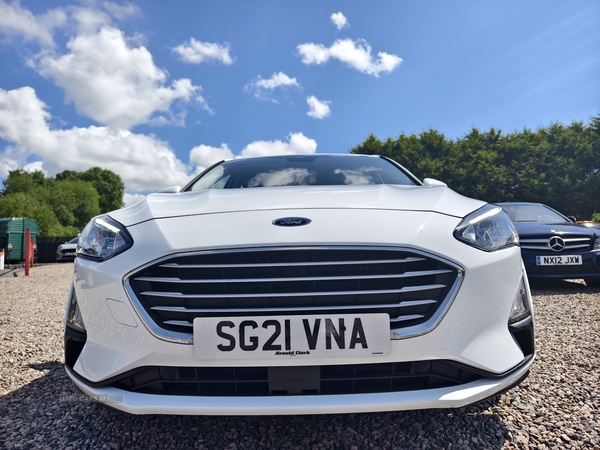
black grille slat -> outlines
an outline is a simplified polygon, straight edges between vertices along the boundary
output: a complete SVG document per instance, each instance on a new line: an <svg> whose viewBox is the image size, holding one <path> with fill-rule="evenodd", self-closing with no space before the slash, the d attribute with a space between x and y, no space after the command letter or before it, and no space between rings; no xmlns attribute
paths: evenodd
<svg viewBox="0 0 600 450"><path fill-rule="evenodd" d="M236 293L212 294L185 294L178 292L144 291L140 294L147 296L185 299L186 298L211 299L216 298L267 298L271 297L275 298L279 297L283 294L287 297L305 296L308 293L313 296L332 296L345 295L368 294L396 294L419 291L429 291L446 287L445 285L436 285L416 286L390 290L374 290L370 291L364 290L346 291L316 292L312 292L308 290L300 292L273 292L251 293L240 294Z"/></svg>
<svg viewBox="0 0 600 450"><path fill-rule="evenodd" d="M397 317L390 319L391 323L393 324L405 321L409 321L416 320L423 318L424 316L420 314L415 314L411 315L405 315ZM193 327L193 323L189 321L181 320L165 320L164 323L168 325L174 325L186 327ZM246 314L249 316L256 315L254 316L259 316L259 314L255 312L254 314ZM353 312L352 310L347 312Z"/></svg>
<svg viewBox="0 0 600 450"><path fill-rule="evenodd" d="M416 300L414 301L409 301L394 305L390 304L374 305L347 305L339 306L331 305L322 307L322 309L331 310L343 308L348 309L367 309L376 306L380 308L393 308L395 307L404 308L416 306L428 305L437 302L434 300ZM180 312L197 313L222 313L226 314L230 310L226 308L222 309L215 309L211 308L197 309L186 308L177 306L156 306L151 309L158 311ZM286 310L291 312L296 311L306 312L315 310L314 306L308 307L291 307ZM261 308L261 313L267 313L280 311L282 308ZM256 308L252 309L243 309L237 311L239 312L249 313L256 310Z"/></svg>
<svg viewBox="0 0 600 450"><path fill-rule="evenodd" d="M355 261L318 261L290 263L265 263L260 265L263 267L289 267L312 266L326 266L334 264L339 265L375 264L387 264L406 263L422 261L425 259L423 258L413 257L413 258L390 260ZM167 264L160 264L160 267L179 269L200 269L223 268L252 268L256 266L256 264L214 264L210 265L196 264L185 264L169 263Z"/></svg>
<svg viewBox="0 0 600 450"><path fill-rule="evenodd" d="M299 278L304 281L325 281L358 280L381 280L434 275L448 273L452 271L445 269L443 270L411 272L400 274L368 275L342 276L315 276L293 277L254 278L234 279L183 279L179 278L141 277L136 277L136 281L141 282L168 283L180 283L184 284L191 283L222 283L226 281L229 283L246 283L251 282L255 283L276 281L280 282L295 281Z"/></svg>
<svg viewBox="0 0 600 450"><path fill-rule="evenodd" d="M408 249L357 247L290 247L280 248L223 250L174 255L141 269L126 280L140 306L159 327L169 331L190 334L190 327L195 317L212 317L331 313L389 313L392 330L421 324L433 316L452 290L460 273L456 267L430 256Z"/></svg>

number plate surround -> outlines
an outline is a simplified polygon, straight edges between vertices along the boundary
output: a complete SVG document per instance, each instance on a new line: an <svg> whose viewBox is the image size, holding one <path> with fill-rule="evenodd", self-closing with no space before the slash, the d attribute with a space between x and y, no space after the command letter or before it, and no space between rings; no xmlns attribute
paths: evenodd
<svg viewBox="0 0 600 450"><path fill-rule="evenodd" d="M251 316L239 317L195 318L193 323L194 343L194 357L199 360L236 360L286 358L330 358L386 356L391 352L389 314L343 314L287 316Z"/></svg>
<svg viewBox="0 0 600 450"><path fill-rule="evenodd" d="M555 255L550 256L536 256L536 266L559 266L578 265L582 265L582 259L581 255Z"/></svg>

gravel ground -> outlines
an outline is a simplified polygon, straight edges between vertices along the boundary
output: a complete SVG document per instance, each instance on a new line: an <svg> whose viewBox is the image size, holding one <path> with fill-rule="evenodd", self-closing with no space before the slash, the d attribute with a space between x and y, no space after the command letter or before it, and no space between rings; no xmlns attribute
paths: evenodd
<svg viewBox="0 0 600 450"><path fill-rule="evenodd" d="M528 379L517 388L491 401L457 410L430 410L392 413L267 417L220 417L130 416L93 403L64 399L76 394L62 367L62 323L73 264L60 264L34 267L29 277L0 278L0 448L93 448L116 449L136 448L261 449L328 449L481 448L501 449L524 448L600 448L600 290L580 283L566 282L544 287L534 287L537 328L537 360Z"/></svg>

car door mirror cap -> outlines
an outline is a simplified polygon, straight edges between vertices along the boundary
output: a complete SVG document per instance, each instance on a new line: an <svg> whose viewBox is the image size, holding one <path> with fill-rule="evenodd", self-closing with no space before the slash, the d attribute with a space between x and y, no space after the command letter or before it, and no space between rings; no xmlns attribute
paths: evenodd
<svg viewBox="0 0 600 450"><path fill-rule="evenodd" d="M435 186L442 186L447 187L447 184L443 182L436 179L430 178L427 178L423 179L423 185L426 186L434 187Z"/></svg>
<svg viewBox="0 0 600 450"><path fill-rule="evenodd" d="M158 193L179 193L180 189L181 191L181 186L169 186L158 191Z"/></svg>

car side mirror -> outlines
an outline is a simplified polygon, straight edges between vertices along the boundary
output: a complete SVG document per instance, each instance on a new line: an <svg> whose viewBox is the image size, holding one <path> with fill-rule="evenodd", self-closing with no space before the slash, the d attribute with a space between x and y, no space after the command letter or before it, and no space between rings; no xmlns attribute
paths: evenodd
<svg viewBox="0 0 600 450"><path fill-rule="evenodd" d="M574 216L567 216L568 219L575 223L577 223L577 218Z"/></svg>
<svg viewBox="0 0 600 450"><path fill-rule="evenodd" d="M169 186L158 191L158 193L177 193L181 190L181 186Z"/></svg>
<svg viewBox="0 0 600 450"><path fill-rule="evenodd" d="M447 186L447 184L441 181L434 179L430 178L426 178L424 179L423 180L423 185L426 186Z"/></svg>

